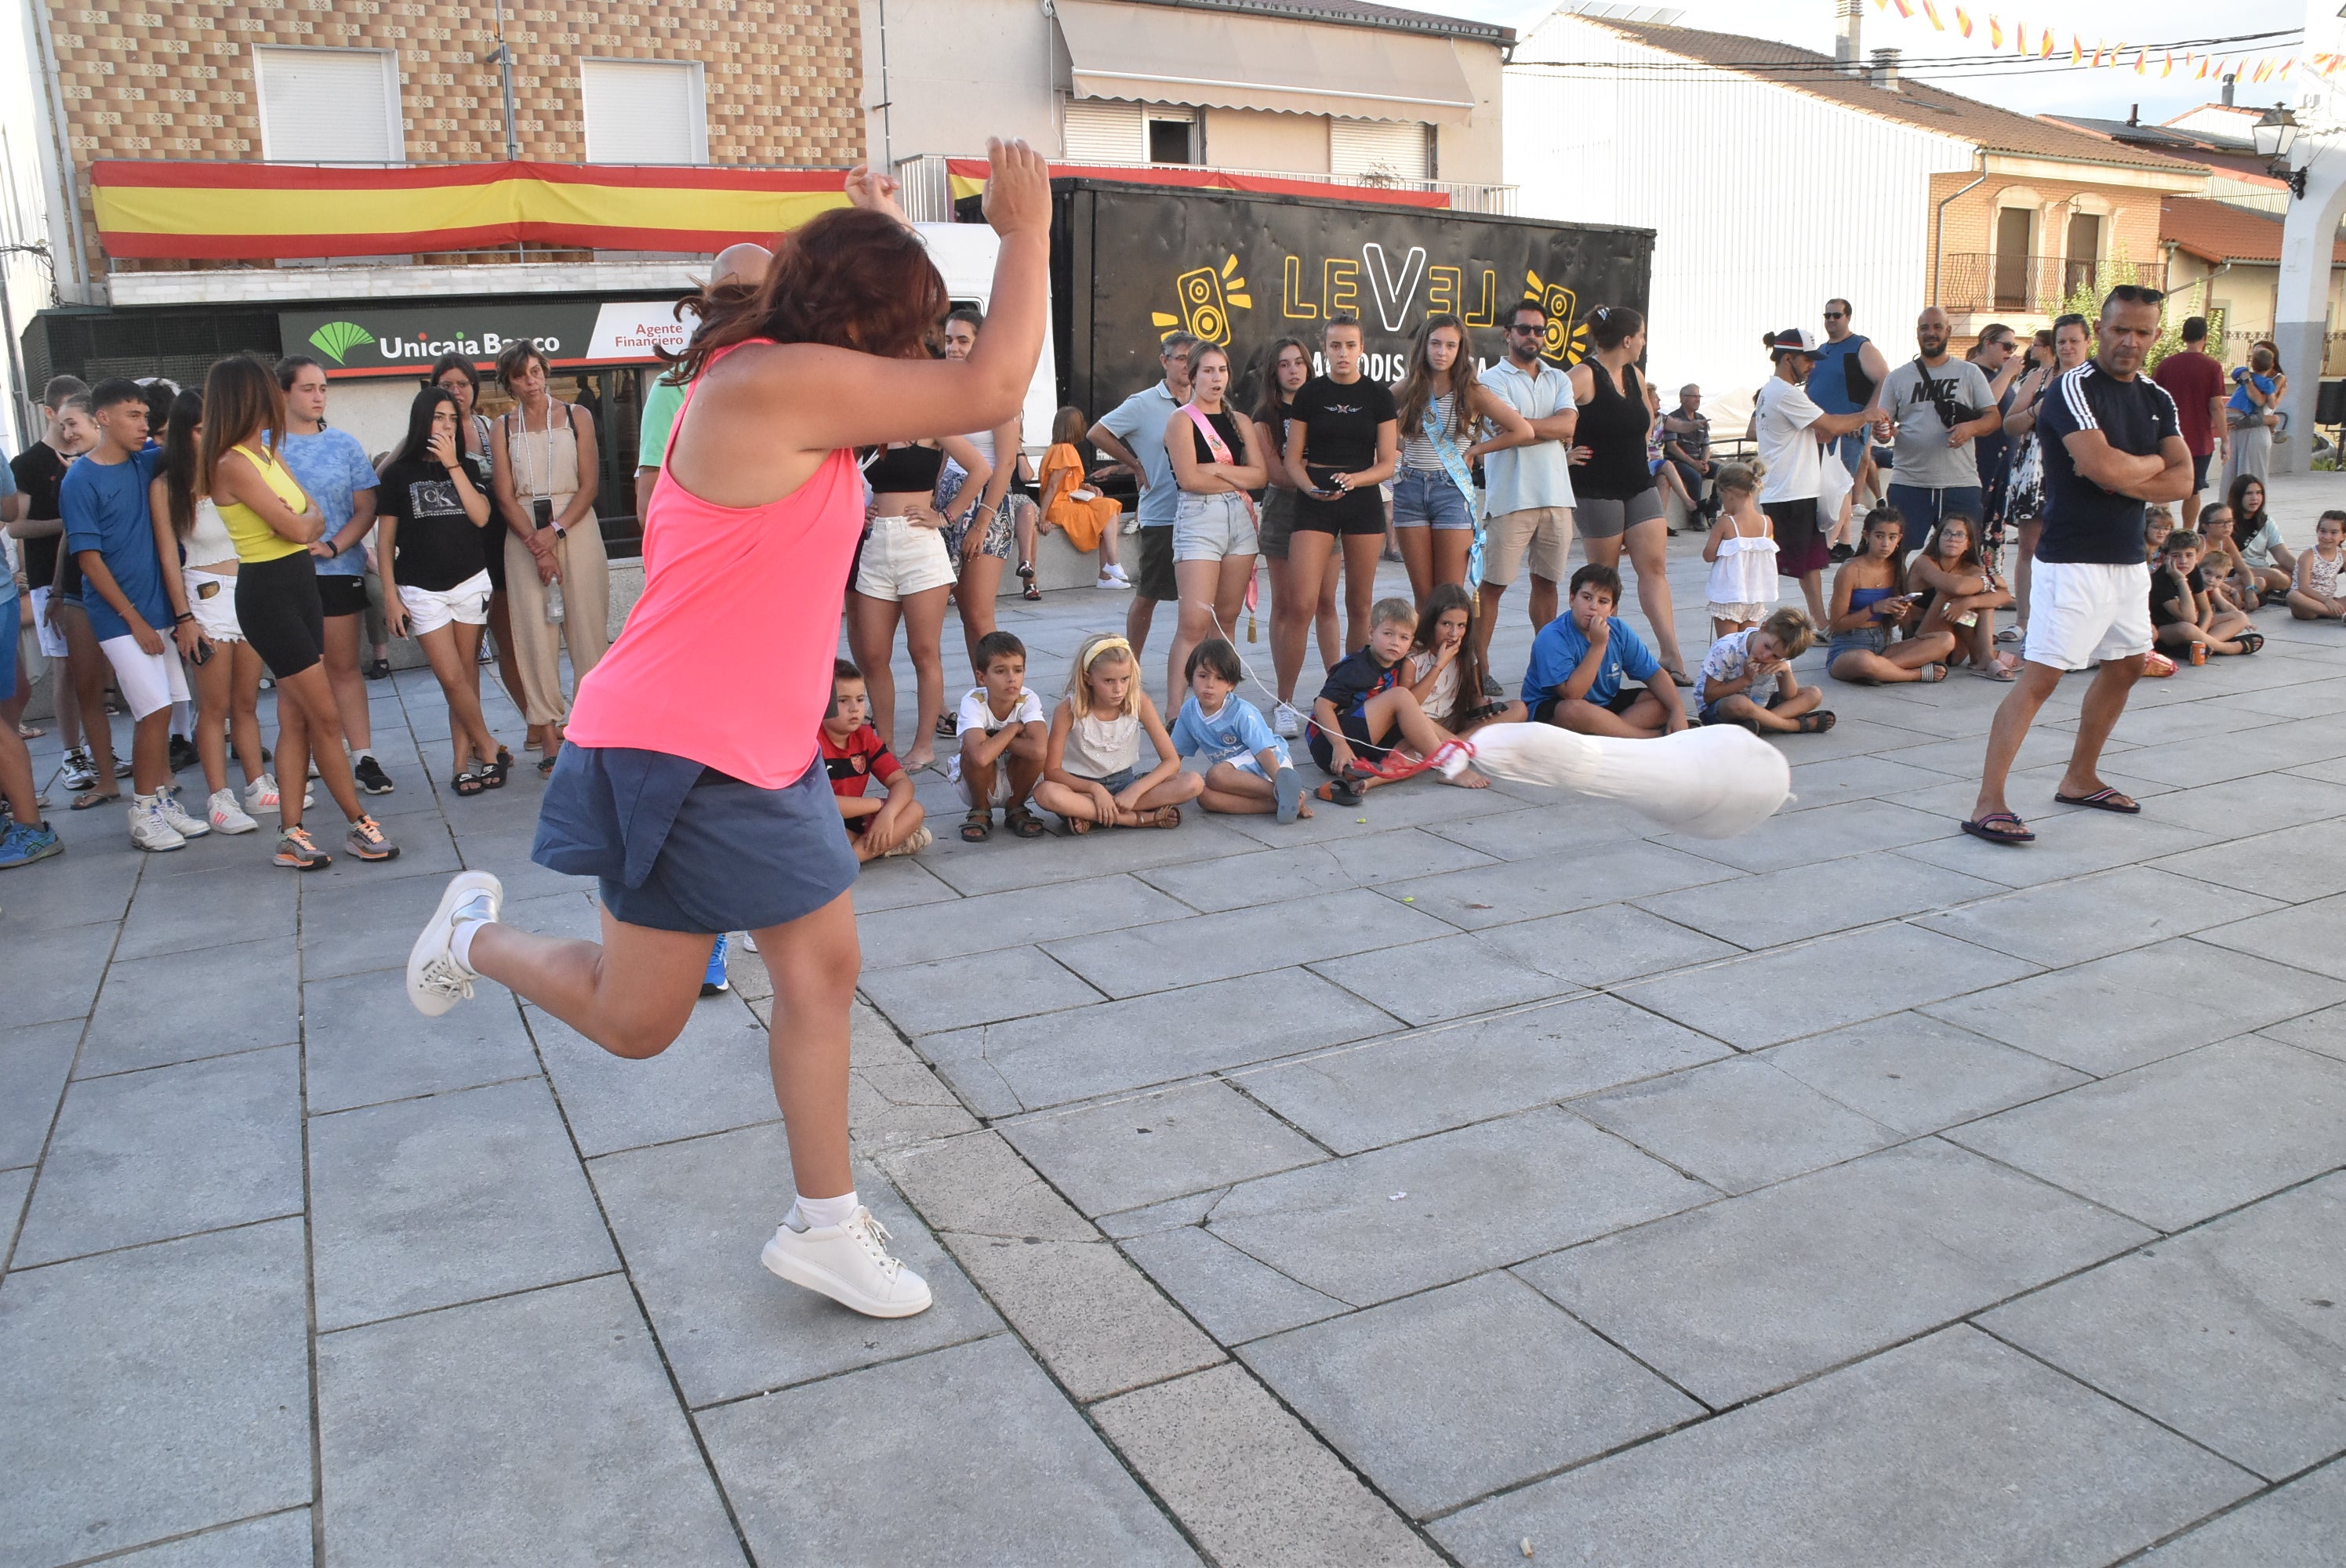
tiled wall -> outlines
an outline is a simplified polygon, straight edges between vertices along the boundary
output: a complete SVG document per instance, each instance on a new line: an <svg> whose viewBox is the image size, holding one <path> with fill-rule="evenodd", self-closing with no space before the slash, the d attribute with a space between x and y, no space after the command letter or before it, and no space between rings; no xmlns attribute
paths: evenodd
<svg viewBox="0 0 2346 1568"><path fill-rule="evenodd" d="M476 161L503 156L502 92L497 67L483 63L495 46L495 6L465 0L286 0L280 5L223 0L147 0L112 7L46 0L77 169L96 158L259 159L261 141L249 52L256 44L398 49L409 161ZM584 129L578 76L583 56L703 61L711 163L840 168L861 160L863 149L858 16L846 0L576 0L552 6L521 2L505 7L505 36L515 53L518 137L524 158L583 161ZM76 179L86 219L87 183Z"/></svg>

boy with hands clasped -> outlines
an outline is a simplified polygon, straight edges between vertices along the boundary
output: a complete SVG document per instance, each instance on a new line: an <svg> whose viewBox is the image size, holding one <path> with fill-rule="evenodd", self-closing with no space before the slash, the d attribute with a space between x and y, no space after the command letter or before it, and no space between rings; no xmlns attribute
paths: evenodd
<svg viewBox="0 0 2346 1568"><path fill-rule="evenodd" d="M847 833L859 860L914 854L933 841L933 834L923 824L924 810L916 799L912 776L886 748L869 721L870 699L862 674L852 662L842 659L835 662L831 708L819 728L819 747ZM883 798L874 799L867 791L873 779L886 790Z"/></svg>
<svg viewBox="0 0 2346 1568"><path fill-rule="evenodd" d="M1545 626L1535 638L1521 695L1532 720L1588 734L1646 738L1683 730L1688 723L1675 682L1637 635L1613 613L1620 590L1620 577L1611 567L1585 564L1570 579L1567 612ZM1628 681L1644 681L1645 691L1630 690Z"/></svg>

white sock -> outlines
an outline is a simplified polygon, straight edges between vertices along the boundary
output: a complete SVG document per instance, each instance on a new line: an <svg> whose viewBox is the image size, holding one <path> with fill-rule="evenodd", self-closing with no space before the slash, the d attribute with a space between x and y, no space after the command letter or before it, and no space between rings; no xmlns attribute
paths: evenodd
<svg viewBox="0 0 2346 1568"><path fill-rule="evenodd" d="M833 1227L843 1225L853 1216L860 1205L857 1194L852 1190L842 1196L828 1198L811 1198L801 1195L795 1196L793 1209L784 1222L795 1232L816 1227Z"/></svg>
<svg viewBox="0 0 2346 1568"><path fill-rule="evenodd" d="M354 752L352 758L352 764L354 768L358 762L373 757L371 748L362 748Z"/></svg>
<svg viewBox="0 0 2346 1568"><path fill-rule="evenodd" d="M474 938L482 928L495 921L486 892L477 892L458 906L454 913L450 952L458 963L471 971L469 958Z"/></svg>

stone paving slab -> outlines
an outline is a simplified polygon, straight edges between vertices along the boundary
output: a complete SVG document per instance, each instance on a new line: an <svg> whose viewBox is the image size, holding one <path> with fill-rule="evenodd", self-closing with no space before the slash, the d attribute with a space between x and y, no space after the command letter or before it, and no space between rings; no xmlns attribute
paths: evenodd
<svg viewBox="0 0 2346 1568"><path fill-rule="evenodd" d="M80 1020L0 1030L0 1168L32 1166L38 1160L61 1099L84 1027Z"/></svg>
<svg viewBox="0 0 2346 1568"><path fill-rule="evenodd" d="M1087 1216L1136 1207L1326 1158L1327 1152L1225 1083L1209 1081L1121 1098L1093 1107L1048 1111L1005 1122L1000 1129L1018 1152Z"/></svg>
<svg viewBox="0 0 2346 1568"><path fill-rule="evenodd" d="M75 1561L310 1501L312 1490L302 1222L285 1219L35 1268L12 1268L0 1291L0 1463L8 1530L0 1538L0 1560L15 1567Z"/></svg>
<svg viewBox="0 0 2346 1568"><path fill-rule="evenodd" d="M2346 1450L2346 1175L2332 1174L2095 1268L1984 1315L1981 1326L2270 1480L2280 1480Z"/></svg>
<svg viewBox="0 0 2346 1568"><path fill-rule="evenodd" d="M2320 1564L2346 1532L2346 1461L2334 1461L2320 1470L2253 1500L2138 1559L2141 1568L2232 1568L2239 1564Z"/></svg>
<svg viewBox="0 0 2346 1568"><path fill-rule="evenodd" d="M311 1511L301 1508L248 1521L134 1552L111 1561L132 1568L307 1568L314 1562Z"/></svg>
<svg viewBox="0 0 2346 1568"><path fill-rule="evenodd" d="M339 1565L581 1561L738 1564L740 1548L625 1281L609 1276L321 1335L317 1348L325 1558Z"/></svg>
<svg viewBox="0 0 2346 1568"><path fill-rule="evenodd" d="M115 962L108 968L76 1071L77 1076L158 1066L263 1046L298 1043L300 1036L298 956L283 941L250 942Z"/></svg>
<svg viewBox="0 0 2346 1568"><path fill-rule="evenodd" d="M1760 1058L1855 1110L1910 1135L1934 1132L2088 1082L2087 1075L1918 1013L1905 1013L1772 1047Z"/></svg>
<svg viewBox="0 0 2346 1568"><path fill-rule="evenodd" d="M659 1055L640 1062L614 1056L536 1008L525 1009L526 1021L578 1150L587 1157L779 1119L769 1064L769 1031L737 996L718 996L699 1003L676 1042Z"/></svg>
<svg viewBox="0 0 2346 1568"><path fill-rule="evenodd" d="M997 1337L717 1409L700 1418L712 1459L739 1514L742 1533L761 1563L869 1563L1015 1562L1041 1565L1195 1563L1198 1557L1014 1340Z"/></svg>
<svg viewBox="0 0 2346 1568"><path fill-rule="evenodd" d="M1898 1132L1831 1099L1758 1058L1739 1057L1572 1102L1576 1113L1729 1195L1743 1193L1825 1166L1841 1163L1900 1140Z"/></svg>
<svg viewBox="0 0 2346 1568"><path fill-rule="evenodd" d="M1733 1404L1953 1320L2150 1238L2145 1228L1934 1140L1925 1140L1556 1254L1517 1270L1530 1282L1714 1408Z"/></svg>
<svg viewBox="0 0 2346 1568"><path fill-rule="evenodd" d="M1252 1258L1195 1224L1137 1236L1121 1243L1122 1249L1218 1341L1231 1346L1345 1312L1347 1304L1311 1289Z"/></svg>
<svg viewBox="0 0 2346 1568"><path fill-rule="evenodd" d="M1754 1568L1863 1568L1944 1558L2018 1563L2108 1563L2255 1489L2254 1478L1971 1329L1958 1326L1778 1397L1454 1515L1433 1527L1436 1538L1466 1565L1522 1563L1521 1541L1554 1557L1601 1542L1603 1561L1627 1568L1730 1562Z"/></svg>

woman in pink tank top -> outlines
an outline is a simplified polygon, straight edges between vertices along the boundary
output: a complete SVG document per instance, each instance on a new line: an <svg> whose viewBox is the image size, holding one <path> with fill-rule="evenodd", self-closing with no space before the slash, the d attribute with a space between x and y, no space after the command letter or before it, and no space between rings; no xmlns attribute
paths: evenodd
<svg viewBox="0 0 2346 1568"><path fill-rule="evenodd" d="M644 590L617 641L579 686L561 757L547 788L532 859L559 871L600 879L602 942L532 936L498 923L502 884L484 871L458 874L410 954L409 996L426 1015L444 1014L485 977L502 983L619 1057L649 1058L668 1046L688 1021L718 936L750 930L775 985L770 1063L787 1131L797 1199L761 1255L769 1270L872 1317L906 1317L930 1305L929 1288L887 1251L887 1235L853 1193L847 1125L849 1010L861 962L850 896L857 865L818 753L817 730L829 708L845 579L863 523L862 484L852 448L943 437L1015 418L1038 360L1046 320L1049 193L1046 164L1025 144L991 142L985 212L1001 239L987 334L966 361L933 361L925 346L950 305L943 281L895 202L893 180L859 168L845 179L850 207L824 213L784 239L755 290L710 290L679 369L688 387L644 523Z"/></svg>

